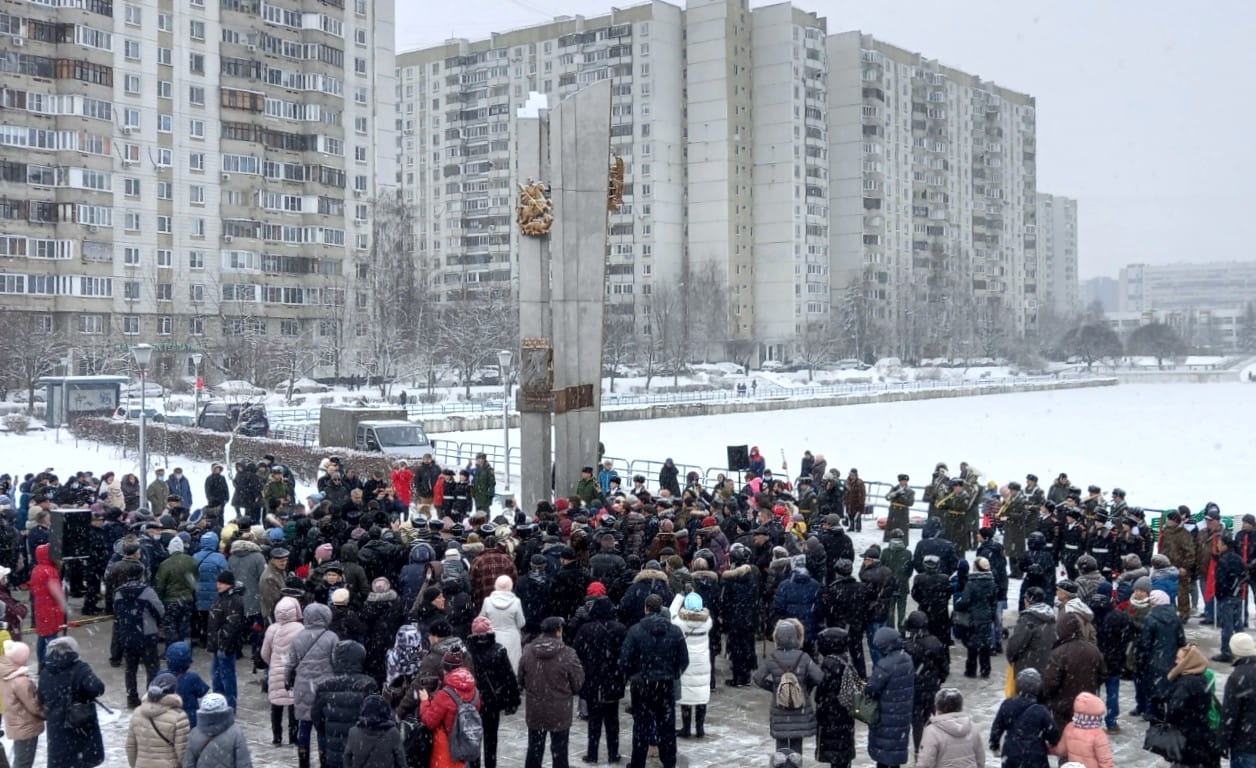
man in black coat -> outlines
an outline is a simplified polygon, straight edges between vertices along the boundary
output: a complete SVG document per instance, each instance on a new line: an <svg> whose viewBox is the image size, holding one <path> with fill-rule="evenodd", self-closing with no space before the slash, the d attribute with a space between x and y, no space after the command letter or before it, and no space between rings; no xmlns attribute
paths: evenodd
<svg viewBox="0 0 1256 768"><path fill-rule="evenodd" d="M992 653L1002 653L1003 621L1003 611L1007 608L1008 592L1008 563L1002 543L994 540L994 528L985 526L978 530L976 557L986 557L996 582L997 598L992 636Z"/></svg>
<svg viewBox="0 0 1256 768"><path fill-rule="evenodd" d="M867 613L871 599L871 586L853 578L853 562L843 558L834 564L835 580L828 585L822 597L824 603L825 627L841 627L847 631L852 665L858 672L861 678L866 678L867 670L863 649L864 635L868 620Z"/></svg>
<svg viewBox="0 0 1256 768"><path fill-rule="evenodd" d="M852 541L841 526L841 518L839 514L828 514L824 519L818 537L825 548L826 562L831 566L841 559L854 560L855 555Z"/></svg>
<svg viewBox="0 0 1256 768"><path fill-rule="evenodd" d="M590 763L598 763L598 750L601 730L605 728L608 760L612 763L619 762L619 732L618 703L623 698L625 687L625 675L618 662L626 639L627 628L615 618L615 608L609 597L601 596L594 599L589 609L589 619L580 627L572 643L586 672L581 694L588 707L588 741L584 761Z"/></svg>
<svg viewBox="0 0 1256 768"><path fill-rule="evenodd" d="M949 576L939 573L939 558L935 555L930 555L924 558L924 571L916 574L911 590L911 596L928 620L930 634L948 647L951 643L951 629L950 608L952 593Z"/></svg>
<svg viewBox="0 0 1256 768"><path fill-rule="evenodd" d="M730 550L730 562L732 566L720 575L719 595L717 613L726 617L737 617L736 621L729 620L721 623L721 627L727 639L732 677L724 681L726 685L734 687L750 685L752 674L757 664L754 646L755 627L759 626L759 571L750 561L752 552L743 544L734 544Z"/></svg>
<svg viewBox="0 0 1256 768"><path fill-rule="evenodd" d="M924 558L929 555L937 555L939 559L939 572L948 577L955 571L959 562L959 556L954 544L942 536L942 525L940 519L931 516L925 523L921 540L915 547L913 551L913 567L916 572L922 572L924 568Z"/></svg>
<svg viewBox="0 0 1256 768"><path fill-rule="evenodd" d="M647 598L652 595L658 595L664 604L670 604L673 596L667 575L658 561L652 560L647 562L643 568L634 578L633 583L619 603L619 617L622 623L630 627L639 621L644 614L644 608Z"/></svg>
<svg viewBox="0 0 1256 768"><path fill-rule="evenodd" d="M1221 629L1221 645L1220 652L1212 657L1213 661L1229 663L1233 660L1230 648L1231 637L1242 627L1243 588L1247 575L1247 567L1240 556L1235 550L1233 539L1227 534L1218 538L1219 551L1216 557L1215 579L1216 617Z"/></svg>
<svg viewBox="0 0 1256 768"><path fill-rule="evenodd" d="M243 598L243 584L237 584L233 572L223 569L217 576L217 597L208 615L206 634L207 641L206 650L213 655L212 674L212 692L224 694L229 704L234 710L237 700L236 661L245 637L245 616Z"/></svg>
<svg viewBox="0 0 1256 768"><path fill-rule="evenodd" d="M549 595L550 614L568 621L583 601L590 581L589 573L577 560L574 550L567 546L559 548L560 567L554 576Z"/></svg>
<svg viewBox="0 0 1256 768"><path fill-rule="evenodd" d="M520 601L525 620L523 630L524 640L529 641L538 634L541 622L552 613L549 603L552 580L548 573L546 558L541 554L531 556L528 570L514 586Z"/></svg>
<svg viewBox="0 0 1256 768"><path fill-rule="evenodd" d="M340 640L334 648L331 657L333 676L317 683L311 713L311 720L317 732L321 753L321 764L329 767L342 765L344 748L350 731L357 722L363 702L367 696L378 693L378 686L374 679L362 672L366 654L363 646L354 641Z"/></svg>
<svg viewBox="0 0 1256 768"><path fill-rule="evenodd" d="M676 743L674 685L690 662L682 631L661 614L665 602L659 594L650 594L645 600L644 617L628 631L619 659L619 667L631 683L633 714L632 754L627 768L644 768L651 737L657 738L659 758L664 768L676 768Z"/></svg>
<svg viewBox="0 0 1256 768"><path fill-rule="evenodd" d="M904 649L912 659L916 672L913 702L912 729L914 752L918 756L924 728L929 719L934 713L935 696L948 679L950 669L949 652L945 643L930 631L928 618L924 612L917 610L908 615L904 623L905 634Z"/></svg>
<svg viewBox="0 0 1256 768"><path fill-rule="evenodd" d="M206 500L205 505L207 507L222 509L228 503L230 496L230 490L221 464L214 463L211 468L211 473L204 482L204 488Z"/></svg>

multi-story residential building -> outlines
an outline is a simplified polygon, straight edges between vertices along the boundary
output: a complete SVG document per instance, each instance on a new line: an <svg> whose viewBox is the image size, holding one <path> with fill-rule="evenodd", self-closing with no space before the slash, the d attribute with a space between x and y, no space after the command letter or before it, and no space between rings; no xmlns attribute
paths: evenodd
<svg viewBox="0 0 1256 768"><path fill-rule="evenodd" d="M1136 328L1155 323L1160 323L1173 328L1189 347L1203 351L1225 352L1238 350L1240 336L1244 329L1245 309L1230 307L1226 308L1197 308L1112 312L1105 313L1103 320L1126 341Z"/></svg>
<svg viewBox="0 0 1256 768"><path fill-rule="evenodd" d="M954 347L953 340L975 338L993 343L1034 331L1041 299L1041 280L1037 268L1035 99L854 31L828 37L829 97L828 114L829 160L833 175L830 199L832 286L836 295L857 286L849 304L858 303L885 341L876 351L892 351L913 358L966 353Z"/></svg>
<svg viewBox="0 0 1256 768"><path fill-rule="evenodd" d="M204 351L224 373L240 369L241 338L270 347L287 345L316 357L302 363L302 374L352 373L336 356L353 341L343 322L359 297L353 286L370 246L372 200L394 181L393 0L135 0L6 1L0 4L0 155L0 289L5 309L31 312L67 337L74 370L94 373L109 356L126 358L128 346L143 341L156 345L158 372L185 373L191 351Z"/></svg>
<svg viewBox="0 0 1256 768"><path fill-rule="evenodd" d="M1039 264L1038 269L1042 308L1048 308L1059 317L1067 317L1079 310L1077 201L1071 198L1043 193L1038 193L1037 200L1038 248Z"/></svg>
<svg viewBox="0 0 1256 768"><path fill-rule="evenodd" d="M1256 300L1256 262L1237 262L1179 263L1161 265L1131 264L1120 270L1118 298L1120 312L1143 312L1160 310L1239 309Z"/></svg>
<svg viewBox="0 0 1256 768"><path fill-rule="evenodd" d="M1097 301L1104 312L1117 312L1119 307L1118 295L1119 289L1119 281L1110 277L1094 277L1081 282L1081 295L1083 304L1086 308Z"/></svg>

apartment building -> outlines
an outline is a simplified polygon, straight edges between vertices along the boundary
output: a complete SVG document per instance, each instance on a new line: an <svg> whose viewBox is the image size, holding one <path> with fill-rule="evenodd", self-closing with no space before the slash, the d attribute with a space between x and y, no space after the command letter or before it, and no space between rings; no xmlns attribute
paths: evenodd
<svg viewBox="0 0 1256 768"><path fill-rule="evenodd" d="M0 291L5 308L28 311L68 337L72 369L89 374L125 356L130 344L154 343L158 372L190 373L190 352L202 351L226 371L238 364L240 341L307 350L303 371L316 376L353 372L333 355L366 330L345 327L355 305L367 298L353 286L370 245L372 200L395 183L393 0L27 0L0 0Z"/></svg>
<svg viewBox="0 0 1256 768"><path fill-rule="evenodd" d="M1035 176L1036 172L1035 99L856 31L829 36L829 158L833 176L830 207L833 291L845 294L853 284L890 350L913 359L967 353L951 344L958 338L1013 338L1034 330L1041 299L1041 277L1038 271Z"/></svg>
<svg viewBox="0 0 1256 768"><path fill-rule="evenodd" d="M1043 290L1042 305L1050 308L1058 317L1066 317L1081 309L1080 301L1078 271L1078 234L1077 201L1071 198L1039 192L1037 199L1038 245L1040 284Z"/></svg>
<svg viewBox="0 0 1256 768"><path fill-rule="evenodd" d="M1256 262L1227 262L1181 263L1159 265L1131 264L1121 269L1119 275L1118 299L1120 312L1145 312L1163 310L1242 309L1250 302L1256 302Z"/></svg>

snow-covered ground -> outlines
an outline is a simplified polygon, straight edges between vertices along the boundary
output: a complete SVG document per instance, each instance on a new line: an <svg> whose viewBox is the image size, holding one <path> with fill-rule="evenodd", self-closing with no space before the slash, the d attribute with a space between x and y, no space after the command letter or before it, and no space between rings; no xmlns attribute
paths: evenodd
<svg viewBox="0 0 1256 768"><path fill-rule="evenodd" d="M1186 503L1196 510L1212 499L1226 512L1246 512L1252 495L1243 479L1256 457L1256 386L1236 384L1151 384L726 415L603 424L601 437L609 456L660 461L671 456L677 463L723 468L727 445L758 445L774 471L779 469L782 449L794 475L804 449L825 454L830 468L857 468L866 480L890 480L904 471L923 484L939 460L956 470L961 459L979 468L985 477L1002 483L1036 473L1045 485L1063 470L1081 488L1093 482L1108 492L1114 485L1126 489L1130 505L1160 508ZM501 430L441 434L443 439L500 445ZM512 430L511 444L519 445L519 430Z"/></svg>
<svg viewBox="0 0 1256 768"><path fill-rule="evenodd" d="M679 462L719 466L727 444L758 444L776 466L783 449L793 471L804 448L825 454L833 467L857 466L867 479L889 478L901 470L922 481L937 460L968 461L1001 483L1033 471L1046 481L1063 470L1077 482L1126 487L1132 504L1199 506L1212 499L1228 512L1247 511L1245 478L1256 457L1255 387L1238 384L1146 385L735 415L606 424L602 431L609 455L637 458L673 457ZM694 767L764 764L772 750L767 728L768 691L726 689L721 683L712 697L705 740L680 741L681 765ZM137 462L113 447L75 441L62 433L48 432L19 437L0 434L0 471L25 472L53 466L64 472L80 469L133 471ZM118 713L101 717L111 766L123 764L127 714L121 671L107 665L108 628L98 626L75 629L86 658L109 686L103 700ZM241 700L239 713L257 766L289 766L295 763L295 749L270 746L267 703L245 661L239 665ZM990 681L962 678L963 651L953 650L951 683L961 689L980 730L987 732L1002 696L1005 662L997 656ZM1141 749L1144 724L1122 717L1123 732L1112 737L1117 765L1164 765ZM527 737L522 712L503 721L499 764L504 768L522 767ZM1210 655L1217 649L1216 631L1191 623L1186 634ZM183 465L197 493L207 464L174 458L166 466ZM585 724L577 720L571 736L571 760L577 765L584 748ZM865 748L867 728L856 726L858 749L855 765L870 765ZM621 714L621 753L627 756L632 721ZM858 548L880 539L870 526L854 537ZM463 439L496 442L500 431L466 434ZM728 674L726 658L716 660L715 679L721 682ZM195 667L208 679L208 658L198 651ZM1132 684L1122 685L1123 709L1132 706ZM811 766L814 742L808 738L804 751ZM1218 664L1218 690L1229 670ZM1014 624L1016 613L1008 611L1004 621ZM998 766L999 759L989 756L987 766ZM36 764L45 765L43 749Z"/></svg>

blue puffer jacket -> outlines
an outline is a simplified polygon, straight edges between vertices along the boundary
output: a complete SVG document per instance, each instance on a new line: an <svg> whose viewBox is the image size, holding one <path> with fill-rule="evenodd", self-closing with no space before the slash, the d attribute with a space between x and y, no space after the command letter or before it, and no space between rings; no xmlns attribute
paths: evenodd
<svg viewBox="0 0 1256 768"><path fill-rule="evenodd" d="M774 602L774 610L780 619L791 618L797 619L803 626L807 637L814 637L819 633L822 605L821 596L822 586L804 570L795 568L788 579L778 587Z"/></svg>
<svg viewBox="0 0 1256 768"><path fill-rule="evenodd" d="M866 694L879 702L879 720L877 725L869 730L868 743L869 756L877 763L889 765L904 765L909 761L908 740L911 731L914 693L914 666L910 656L903 649L903 642L898 631L889 627L883 627L874 634L873 645L884 655L873 670L866 687Z"/></svg>
<svg viewBox="0 0 1256 768"><path fill-rule="evenodd" d="M199 700L210 691L210 688L197 672L190 671L192 660L192 652L190 644L185 640L170 644L166 652L167 670L178 678L176 693L180 696L191 727L195 727L198 717Z"/></svg>
<svg viewBox="0 0 1256 768"><path fill-rule="evenodd" d="M196 593L196 610L201 611L210 611L217 597L217 577L220 572L227 569L227 560L218 550L219 540L218 535L212 532L208 532L200 537L199 550L194 556L198 569L198 581Z"/></svg>
<svg viewBox="0 0 1256 768"><path fill-rule="evenodd" d="M401 605L403 612L409 612L413 607L425 582L428 564L435 559L435 551L429 543L421 541L413 544L410 550L408 563L401 569L398 589Z"/></svg>

